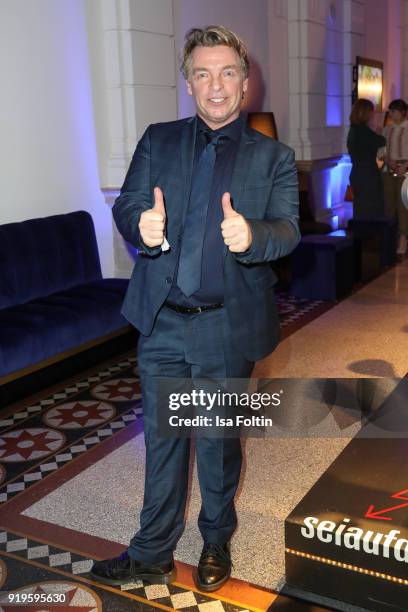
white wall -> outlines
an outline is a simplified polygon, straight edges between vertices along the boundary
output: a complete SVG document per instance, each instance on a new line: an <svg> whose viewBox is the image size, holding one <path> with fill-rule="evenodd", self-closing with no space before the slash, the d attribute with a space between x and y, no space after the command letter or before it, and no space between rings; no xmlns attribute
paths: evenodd
<svg viewBox="0 0 408 612"><path fill-rule="evenodd" d="M400 0L376 0L376 2L366 2L366 27L365 56L369 58L378 59L384 62L384 82L383 103L385 109L392 99L399 98L401 94L401 28L403 19Z"/></svg>
<svg viewBox="0 0 408 612"><path fill-rule="evenodd" d="M111 213L101 193L98 173L85 22L84 0L2 0L0 7L0 27L1 121L0 167L2 186L0 210L0 224L83 209L89 211L94 219L104 276L111 275L113 268Z"/></svg>
<svg viewBox="0 0 408 612"><path fill-rule="evenodd" d="M402 75L403 73L402 83L401 94L404 99L408 99L408 0L401 0L401 4L402 6L401 10L403 18L401 19L403 45L402 62Z"/></svg>
<svg viewBox="0 0 408 612"><path fill-rule="evenodd" d="M269 90L270 102L270 108L264 110L271 110L274 114L280 140L285 143L289 143L289 126L290 122L289 107L289 55L288 51L289 47L288 34L288 4L286 0L276 0L268 3L268 22L269 51L268 74L266 75L267 89Z"/></svg>

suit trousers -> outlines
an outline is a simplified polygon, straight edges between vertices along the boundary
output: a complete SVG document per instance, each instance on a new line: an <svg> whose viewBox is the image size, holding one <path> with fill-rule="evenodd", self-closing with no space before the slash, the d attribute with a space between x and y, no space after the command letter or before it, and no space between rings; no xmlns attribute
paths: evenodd
<svg viewBox="0 0 408 612"><path fill-rule="evenodd" d="M385 207L387 216L397 217L399 233L404 236L408 236L408 211L405 207L402 201L401 189L405 177L395 177L386 171L382 173L384 189Z"/></svg>
<svg viewBox="0 0 408 612"><path fill-rule="evenodd" d="M187 438L159 438L157 434L158 405L157 400L158 378L212 379L245 378L250 376L254 364L246 360L234 346L225 308L194 314L180 314L164 306L159 312L151 336L140 336L138 346L138 365L142 391L146 453L145 485L143 506L140 517L140 529L131 540L128 550L129 556L139 561L151 564L170 561L184 527L184 518L188 488L191 440ZM222 544L231 538L237 523L234 502L234 498L239 482L241 466L241 447L239 438L204 438L196 437L196 457L202 504L198 520L199 529L205 542Z"/></svg>

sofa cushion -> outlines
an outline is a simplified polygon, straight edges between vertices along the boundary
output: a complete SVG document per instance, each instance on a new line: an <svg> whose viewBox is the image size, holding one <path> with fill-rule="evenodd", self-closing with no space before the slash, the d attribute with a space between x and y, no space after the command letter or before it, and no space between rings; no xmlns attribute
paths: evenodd
<svg viewBox="0 0 408 612"><path fill-rule="evenodd" d="M76 285L96 280L101 278L100 262L92 217L85 210L71 213L7 224L0 226L0 308L21 304L70 288Z"/></svg>
<svg viewBox="0 0 408 612"><path fill-rule="evenodd" d="M114 331L128 323L119 312L128 283L128 279L99 279L22 304L0 310L0 326L2 336L0 346L0 377L20 369L32 365L82 344Z"/></svg>

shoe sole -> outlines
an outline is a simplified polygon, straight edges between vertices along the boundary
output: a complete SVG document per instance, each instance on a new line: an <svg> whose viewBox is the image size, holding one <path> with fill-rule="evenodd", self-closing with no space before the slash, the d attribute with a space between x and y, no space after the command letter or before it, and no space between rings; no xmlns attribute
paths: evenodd
<svg viewBox="0 0 408 612"><path fill-rule="evenodd" d="M168 584L176 580L176 569L166 574L161 575L141 574L137 576L124 580L116 579L112 579L106 578L90 572L91 577L96 581L113 586L118 586L136 581L141 580L150 584Z"/></svg>
<svg viewBox="0 0 408 612"><path fill-rule="evenodd" d="M231 571L229 571L227 575L221 580L216 583L210 584L212 585L208 585L200 584L197 579L196 581L196 585L199 590L203 592L212 592L218 590L221 586L227 582L230 577Z"/></svg>

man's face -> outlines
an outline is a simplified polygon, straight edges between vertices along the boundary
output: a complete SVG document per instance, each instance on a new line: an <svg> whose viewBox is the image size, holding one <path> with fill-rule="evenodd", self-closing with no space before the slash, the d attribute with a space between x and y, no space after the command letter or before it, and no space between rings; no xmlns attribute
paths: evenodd
<svg viewBox="0 0 408 612"><path fill-rule="evenodd" d="M222 45L211 47L195 47L192 53L191 69L187 85L188 93L193 96L198 114L210 128L217 129L235 120L239 115L243 92L247 91L248 79L244 79L238 54L233 48Z"/></svg>

